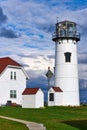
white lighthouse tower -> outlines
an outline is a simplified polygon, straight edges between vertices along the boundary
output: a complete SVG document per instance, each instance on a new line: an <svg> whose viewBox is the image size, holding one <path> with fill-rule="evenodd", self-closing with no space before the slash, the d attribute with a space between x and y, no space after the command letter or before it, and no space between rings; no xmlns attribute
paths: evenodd
<svg viewBox="0 0 87 130"><path fill-rule="evenodd" d="M77 43L80 39L80 36L78 32L77 34L76 23L69 21L64 21L62 22L57 22L56 25L56 32L53 34L52 39L55 43L55 71L54 87L58 87L62 92L62 93L59 98L59 92L55 93L57 94L56 98L54 93L54 100L50 101L48 101L48 105L54 105L71 106L78 106L80 105L79 92L79 88L78 71L78 67L77 50ZM60 100L60 103L59 101L55 103L56 100ZM51 92L53 91L49 91L49 93ZM53 101L54 103L51 102Z"/></svg>

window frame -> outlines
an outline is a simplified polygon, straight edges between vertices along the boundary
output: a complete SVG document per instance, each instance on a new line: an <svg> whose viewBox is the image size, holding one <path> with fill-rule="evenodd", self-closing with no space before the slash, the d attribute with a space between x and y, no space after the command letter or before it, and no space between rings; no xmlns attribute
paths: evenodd
<svg viewBox="0 0 87 130"><path fill-rule="evenodd" d="M49 93L49 101L54 101L54 93Z"/></svg>
<svg viewBox="0 0 87 130"><path fill-rule="evenodd" d="M13 72L11 70L10 77L11 81L13 78Z"/></svg>
<svg viewBox="0 0 87 130"><path fill-rule="evenodd" d="M16 80L17 78L17 76L16 71L11 71L10 74L10 79L12 80Z"/></svg>
<svg viewBox="0 0 87 130"><path fill-rule="evenodd" d="M10 90L10 98L12 98L16 99L17 97L17 91L15 90Z"/></svg>
<svg viewBox="0 0 87 130"><path fill-rule="evenodd" d="M14 72L14 80L16 80L16 72Z"/></svg>
<svg viewBox="0 0 87 130"><path fill-rule="evenodd" d="M64 52L65 58L65 62L69 62L67 63L71 62L71 54L73 53L67 52L65 54Z"/></svg>

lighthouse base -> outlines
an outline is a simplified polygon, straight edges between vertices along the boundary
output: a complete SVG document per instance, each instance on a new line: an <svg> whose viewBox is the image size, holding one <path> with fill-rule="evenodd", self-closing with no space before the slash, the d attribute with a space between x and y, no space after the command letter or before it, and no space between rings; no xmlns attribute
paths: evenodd
<svg viewBox="0 0 87 130"><path fill-rule="evenodd" d="M63 94L61 98L62 98L62 100L61 105L64 106L80 106L79 93L77 92L63 92Z"/></svg>
<svg viewBox="0 0 87 130"><path fill-rule="evenodd" d="M53 88L50 88L48 92L48 106L80 106L79 93L78 91L66 92L64 92L60 91L62 92L54 91Z"/></svg>

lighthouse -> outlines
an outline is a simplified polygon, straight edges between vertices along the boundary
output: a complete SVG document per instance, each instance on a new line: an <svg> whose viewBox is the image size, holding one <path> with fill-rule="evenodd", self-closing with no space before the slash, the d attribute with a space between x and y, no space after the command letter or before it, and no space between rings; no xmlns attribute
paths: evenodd
<svg viewBox="0 0 87 130"><path fill-rule="evenodd" d="M78 106L80 105L79 92L79 87L78 70L78 66L77 49L77 45L79 40L80 42L80 35L77 31L77 26L75 22L64 20L66 21L61 22L57 22L56 25L55 33L53 34L52 39L55 43L55 62L54 79L54 87L51 88L48 93L49 100L48 103L49 106L55 105L64 106Z"/></svg>

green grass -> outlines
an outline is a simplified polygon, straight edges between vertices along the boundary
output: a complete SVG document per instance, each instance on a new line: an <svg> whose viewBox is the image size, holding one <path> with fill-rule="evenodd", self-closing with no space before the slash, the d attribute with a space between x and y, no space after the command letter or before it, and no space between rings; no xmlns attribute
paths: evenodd
<svg viewBox="0 0 87 130"><path fill-rule="evenodd" d="M28 128L23 124L16 122L3 119L0 119L0 130L28 130Z"/></svg>
<svg viewBox="0 0 87 130"><path fill-rule="evenodd" d="M42 123L46 126L47 130L87 130L87 106L83 106L79 107L49 107L37 109L24 109L20 107L1 107L0 110L0 115L8 116L21 119L26 120Z"/></svg>

